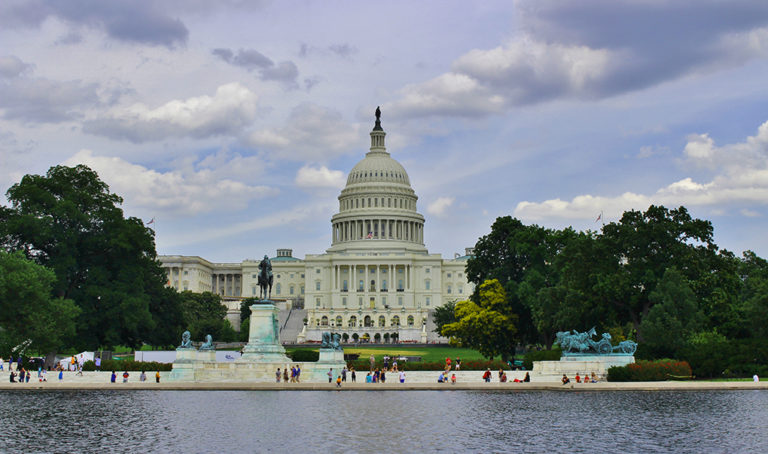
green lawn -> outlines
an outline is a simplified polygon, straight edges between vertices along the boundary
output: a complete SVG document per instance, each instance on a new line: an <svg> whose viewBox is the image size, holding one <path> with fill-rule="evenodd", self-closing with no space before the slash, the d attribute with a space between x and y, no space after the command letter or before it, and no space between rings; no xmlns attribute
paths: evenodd
<svg viewBox="0 0 768 454"><path fill-rule="evenodd" d="M344 354L359 354L361 359L367 359L372 353L378 361L384 356L422 356L422 362L444 362L446 357L450 357L452 362L458 357L463 361L484 360L486 359L478 352L474 350L465 348L441 347L410 347L399 345L380 345L376 346L344 347ZM311 350L317 350L316 347Z"/></svg>

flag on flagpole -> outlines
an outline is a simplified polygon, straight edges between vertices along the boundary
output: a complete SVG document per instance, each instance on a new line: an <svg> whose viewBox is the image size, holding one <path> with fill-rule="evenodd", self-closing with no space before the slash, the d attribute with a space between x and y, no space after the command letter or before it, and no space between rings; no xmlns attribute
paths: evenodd
<svg viewBox="0 0 768 454"><path fill-rule="evenodd" d="M145 225L150 225L154 223L155 221L155 219L153 218Z"/></svg>
<svg viewBox="0 0 768 454"><path fill-rule="evenodd" d="M369 232L366 237L366 239L372 239L372 232Z"/></svg>
<svg viewBox="0 0 768 454"><path fill-rule="evenodd" d="M602 218L602 213L603 215L602 211L598 216L596 220L594 221L596 222L600 221Z"/></svg>

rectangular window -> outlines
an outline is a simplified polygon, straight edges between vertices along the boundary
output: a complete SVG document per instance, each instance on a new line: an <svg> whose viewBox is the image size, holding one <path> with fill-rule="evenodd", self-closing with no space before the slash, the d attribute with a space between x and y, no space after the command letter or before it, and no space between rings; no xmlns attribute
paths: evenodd
<svg viewBox="0 0 768 454"><path fill-rule="evenodd" d="M305 276L303 272L301 275L301 278L304 278Z"/></svg>
<svg viewBox="0 0 768 454"><path fill-rule="evenodd" d="M289 291L289 292L292 296L294 293L294 286L290 286Z"/></svg>
<svg viewBox="0 0 768 454"><path fill-rule="evenodd" d="M386 308L387 303L387 299L386 297L382 297L382 303Z"/></svg>
<svg viewBox="0 0 768 454"><path fill-rule="evenodd" d="M183 272L184 275L188 275L188 270L184 270L184 274Z"/></svg>
<svg viewBox="0 0 768 454"><path fill-rule="evenodd" d="M458 293L461 294L463 293L463 288L461 287L458 288Z"/></svg>
<svg viewBox="0 0 768 454"><path fill-rule="evenodd" d="M342 304L343 306L347 306L347 299L348 298L344 297L342 299Z"/></svg>
<svg viewBox="0 0 768 454"><path fill-rule="evenodd" d="M305 292L305 287L302 285L300 289L301 289L301 294L303 295Z"/></svg>
<svg viewBox="0 0 768 454"><path fill-rule="evenodd" d="M398 305L402 306L403 304L403 299L402 297L398 297Z"/></svg>
<svg viewBox="0 0 768 454"><path fill-rule="evenodd" d="M363 304L363 298L361 297L359 297L359 306L362 306Z"/></svg>
<svg viewBox="0 0 768 454"><path fill-rule="evenodd" d="M426 297L425 304L427 306L431 305L430 304L430 297Z"/></svg>
<svg viewBox="0 0 768 454"><path fill-rule="evenodd" d="M321 289L321 285L320 281L316 281L316 290L320 291L319 290Z"/></svg>
<svg viewBox="0 0 768 454"><path fill-rule="evenodd" d="M280 279L280 274L277 274L276 277L278 279Z"/></svg>
<svg viewBox="0 0 768 454"><path fill-rule="evenodd" d="M257 274L253 274L252 277L252 279L258 279L258 275Z"/></svg>
<svg viewBox="0 0 768 454"><path fill-rule="evenodd" d="M319 274L321 272L320 268L316 268L316 274Z"/></svg>
<svg viewBox="0 0 768 454"><path fill-rule="evenodd" d="M427 267L426 269L425 267L425 273L429 274L431 272L431 268Z"/></svg>
<svg viewBox="0 0 768 454"><path fill-rule="evenodd" d="M451 272L447 273L447 277L450 278L451 278L451 273L449 273Z"/></svg>
<svg viewBox="0 0 768 454"><path fill-rule="evenodd" d="M321 298L317 298L316 301L316 307L320 307L321 304L320 299Z"/></svg>

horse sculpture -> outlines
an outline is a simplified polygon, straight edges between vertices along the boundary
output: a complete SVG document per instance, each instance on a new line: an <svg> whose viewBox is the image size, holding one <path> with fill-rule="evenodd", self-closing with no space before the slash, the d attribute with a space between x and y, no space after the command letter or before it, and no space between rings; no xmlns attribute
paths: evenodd
<svg viewBox="0 0 768 454"><path fill-rule="evenodd" d="M263 259L259 265L260 272L258 276L258 282L260 289L260 298L263 300L271 298L271 290L273 282L273 277L271 263L267 255L265 255Z"/></svg>

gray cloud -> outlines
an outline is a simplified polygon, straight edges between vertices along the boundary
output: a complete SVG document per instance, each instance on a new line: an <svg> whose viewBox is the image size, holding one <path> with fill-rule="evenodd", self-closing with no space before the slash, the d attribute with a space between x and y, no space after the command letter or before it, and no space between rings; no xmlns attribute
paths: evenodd
<svg viewBox="0 0 768 454"><path fill-rule="evenodd" d="M186 43L189 34L185 25L179 20L157 6L162 4L151 2L138 2L127 0L100 1L96 0L72 0L64 2L53 0L40 0L18 1L9 0L0 7L0 24L7 27L36 27L49 17L55 17L77 27L86 27L102 30L110 37L117 40L152 45L159 45L169 47Z"/></svg>
<svg viewBox="0 0 768 454"><path fill-rule="evenodd" d="M25 63L15 56L5 56L0 58L0 114L3 118L33 123L49 123L65 121L80 118L83 109L100 103L99 90L99 84L84 84L79 81L55 81L42 78L31 77L33 65Z"/></svg>
<svg viewBox="0 0 768 454"><path fill-rule="evenodd" d="M241 49L235 54L232 50L225 48L217 48L212 50L212 54L233 65L244 68L249 71L257 71L258 77L262 80L269 80L281 82L294 88L298 86L296 81L298 76L298 67L291 61L286 61L275 64L275 62L261 53L253 49Z"/></svg>
<svg viewBox="0 0 768 454"><path fill-rule="evenodd" d="M27 71L31 70L33 66L24 62L15 56L0 56L0 77L5 78L13 78L18 76Z"/></svg>
<svg viewBox="0 0 768 454"><path fill-rule="evenodd" d="M135 104L129 107L115 108L111 112L84 123L83 129L86 133L139 143L166 139L172 137L187 137L204 138L223 135L236 135L252 123L256 112L256 95L248 89L237 82L219 86L214 95L204 95L181 100L172 100L154 108L143 104Z"/></svg>
<svg viewBox="0 0 768 454"><path fill-rule="evenodd" d="M558 99L600 99L650 87L691 74L710 72L742 65L751 60L768 56L768 3L747 0L728 2L706 1L649 2L645 1L610 2L591 0L576 3L553 0L544 0L530 3L518 3L523 34L493 49L474 49L455 60L450 71L425 82L404 87L400 99L390 105L399 115L412 116L437 115L480 116L501 112L512 107Z"/></svg>
<svg viewBox="0 0 768 454"><path fill-rule="evenodd" d="M357 48L347 43L338 43L323 47L312 46L302 42L299 49L299 57L306 57L312 54L318 54L323 55L332 54L344 58L349 59L358 52Z"/></svg>

